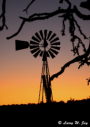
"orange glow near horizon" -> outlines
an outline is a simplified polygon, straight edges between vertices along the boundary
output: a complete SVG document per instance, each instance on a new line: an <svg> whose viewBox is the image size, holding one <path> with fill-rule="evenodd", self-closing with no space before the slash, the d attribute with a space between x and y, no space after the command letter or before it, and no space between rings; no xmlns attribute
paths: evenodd
<svg viewBox="0 0 90 127"><path fill-rule="evenodd" d="M31 67L29 67L29 62L28 65L26 65L24 64L23 68L17 67L16 65L13 69L12 67L14 66L8 66L9 68L11 67L10 74L8 68L4 68L2 72L2 75L0 75L1 78L0 83L1 84L0 89L0 105L6 105L19 104L38 103L39 93L40 86L41 74L42 62L37 65L38 66L31 64ZM79 70L77 69L78 65L78 63L76 63L65 69L64 73L56 78L51 82L52 88L53 100L57 102L62 101L67 102L71 98L75 100L80 100L88 98L90 95L90 86L87 85L87 82L86 77L87 79L90 71L90 69L86 65ZM60 70L60 67L57 67L57 61L54 65L49 61L48 63L50 68L49 69L51 74L57 72L54 70ZM53 70L53 65L55 67ZM38 61L35 58L36 62ZM36 64L35 62L34 64ZM51 64L51 66L49 65ZM56 67L55 65L56 63ZM17 71L18 70L20 71Z"/></svg>
<svg viewBox="0 0 90 127"><path fill-rule="evenodd" d="M31 80L30 82L28 77L21 80L17 78L16 82L15 80L15 78L9 79L8 80L8 75L5 83L5 80L4 83L1 87L0 90L0 105L8 105L17 104L21 104L36 103L37 105L39 96L40 82L40 78L39 76L34 80L32 77L32 82ZM69 77L67 77L68 73L68 71L66 71L65 74L63 74L57 78L56 78L51 82L52 86L53 101L60 102L58 101L62 101L67 102L71 98L75 100L79 100L86 99L90 96L90 88L87 84L87 83L86 79L85 81L83 80L81 81L80 77L77 76L77 79L71 78L73 77L73 73L70 74ZM84 78L82 75L82 79ZM2 78L2 82L3 84L3 80ZM15 82L13 82L14 80ZM45 98L44 99L45 101Z"/></svg>
<svg viewBox="0 0 90 127"><path fill-rule="evenodd" d="M0 105L5 105L20 104L36 103L38 103L39 93L39 88L37 88L25 87L21 88L17 87L19 88L12 87L8 88L10 87L6 87L2 89L4 90L2 91L1 89L0 92L0 96L1 94L0 101ZM54 86L52 90L53 94L53 101L60 102L58 101L62 101L67 102L71 98L75 100L79 100L86 99L89 97L90 93L89 90L90 92L90 88L87 92L87 88L86 87L87 95L86 97L86 93L84 93L85 89L86 88L82 88L82 91L77 90L76 88L76 91L74 87L69 89L67 89L67 86L65 90L62 86L61 88L59 87L55 87L54 89Z"/></svg>

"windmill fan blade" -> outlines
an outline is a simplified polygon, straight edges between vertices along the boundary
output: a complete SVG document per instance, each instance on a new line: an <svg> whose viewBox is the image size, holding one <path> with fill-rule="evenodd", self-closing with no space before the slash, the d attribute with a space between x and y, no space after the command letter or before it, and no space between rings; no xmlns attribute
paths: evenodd
<svg viewBox="0 0 90 127"><path fill-rule="evenodd" d="M41 29L40 31L39 31L42 38L43 40L43 33Z"/></svg>
<svg viewBox="0 0 90 127"><path fill-rule="evenodd" d="M56 38L49 43L51 43L59 40L58 36L57 38Z"/></svg>
<svg viewBox="0 0 90 127"><path fill-rule="evenodd" d="M53 43L50 45L60 45L60 42L55 42L57 43Z"/></svg>
<svg viewBox="0 0 90 127"><path fill-rule="evenodd" d="M54 33L49 40L50 41L57 35Z"/></svg>
<svg viewBox="0 0 90 127"><path fill-rule="evenodd" d="M39 43L38 42L30 41L30 44L38 44L39 46Z"/></svg>
<svg viewBox="0 0 90 127"><path fill-rule="evenodd" d="M27 41L15 40L15 44L16 50L19 50L28 48L30 46L28 42Z"/></svg>
<svg viewBox="0 0 90 127"><path fill-rule="evenodd" d="M54 58L56 56L54 55L53 54L49 49L48 53L49 52L52 58Z"/></svg>
<svg viewBox="0 0 90 127"><path fill-rule="evenodd" d="M37 48L31 51L32 54L39 50L39 48Z"/></svg>
<svg viewBox="0 0 90 127"><path fill-rule="evenodd" d="M39 47L38 45L36 46L30 46L30 50L31 49Z"/></svg>
<svg viewBox="0 0 90 127"><path fill-rule="evenodd" d="M51 45L51 49L52 48L59 50L60 50L60 47L55 47Z"/></svg>
<svg viewBox="0 0 90 127"><path fill-rule="evenodd" d="M40 41L41 41L41 39L38 33L36 32L35 34Z"/></svg>
<svg viewBox="0 0 90 127"><path fill-rule="evenodd" d="M49 50L51 51L57 55L59 53L55 50L51 49Z"/></svg>
<svg viewBox="0 0 90 127"><path fill-rule="evenodd" d="M46 40L47 34L47 30L44 30L44 37Z"/></svg>
<svg viewBox="0 0 90 127"><path fill-rule="evenodd" d="M35 41L40 42L38 39L33 36L32 35L32 39Z"/></svg>
<svg viewBox="0 0 90 127"><path fill-rule="evenodd" d="M38 56L41 51L40 49L39 51L34 54L35 59L37 56Z"/></svg>
<svg viewBox="0 0 90 127"><path fill-rule="evenodd" d="M43 54L43 51L41 51L40 56L44 55Z"/></svg>
<svg viewBox="0 0 90 127"><path fill-rule="evenodd" d="M49 31L48 35L47 40L49 40L49 38L52 33L52 31Z"/></svg>
<svg viewBox="0 0 90 127"><path fill-rule="evenodd" d="M49 53L47 51L47 57L50 57Z"/></svg>

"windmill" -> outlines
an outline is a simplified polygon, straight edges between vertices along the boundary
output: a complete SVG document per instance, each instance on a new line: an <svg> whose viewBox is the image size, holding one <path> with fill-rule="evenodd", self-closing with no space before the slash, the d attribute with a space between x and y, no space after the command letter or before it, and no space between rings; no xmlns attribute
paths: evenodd
<svg viewBox="0 0 90 127"><path fill-rule="evenodd" d="M40 87L39 95L38 104L40 101L40 97L42 97L42 103L43 101L43 94L45 93L46 98L46 102L51 102L53 99L51 86L50 77L49 68L48 64L47 57L55 58L55 57L59 52L60 48L60 44L59 39L56 34L51 31L43 30L45 31L41 30L38 32L36 32L34 36L33 35L30 41L30 45L27 41L15 40L16 50L19 50L24 49L30 47L30 51L35 58L37 58L37 56L43 57L42 58L43 63L42 68L41 78Z"/></svg>

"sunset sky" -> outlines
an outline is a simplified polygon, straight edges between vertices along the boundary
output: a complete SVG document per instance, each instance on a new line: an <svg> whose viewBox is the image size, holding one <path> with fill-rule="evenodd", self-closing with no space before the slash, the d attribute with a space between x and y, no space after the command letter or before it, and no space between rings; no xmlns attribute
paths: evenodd
<svg viewBox="0 0 90 127"><path fill-rule="evenodd" d="M37 0L32 4L28 10L28 14L27 15L25 11L24 13L23 11L27 6L30 2L30 0L10 0L6 1L6 25L7 25L9 29L7 31L4 27L4 30L0 32L0 105L23 104L34 103L38 103L40 84L41 78L42 64L42 58L40 57L35 58L31 53L29 48L18 51L15 51L15 40L21 40L30 42L31 37L37 32L41 30L47 29L48 31L50 30L57 34L60 40L60 48L61 46L59 53L54 59L50 58L48 58L48 60L50 75L52 75L60 71L61 67L66 63L76 57L71 51L73 47L72 48L72 44L70 41L71 37L69 31L69 23L70 22L66 21L66 29L65 31L66 35L62 36L60 31L62 30L62 18L58 18L59 15L53 17L49 19L40 21L35 21L30 23L26 23L20 33L15 37L11 39L7 40L6 37L10 36L15 33L18 29L22 21L18 16L27 17L35 13L52 12L58 9L58 7L67 8L68 4L64 1L63 5L60 5L59 0L47 0ZM84 99L90 96L90 86L87 85L87 81L86 79L90 77L90 67L86 65L83 66L79 69L78 70L79 63L75 63L66 68L64 72L64 73L57 78L54 79L51 83L52 86L53 100L58 102L62 100L66 102L72 98L76 99L74 100L79 100ZM74 14L75 19L77 20L79 25L80 25L83 32L88 38L90 35L90 21L85 21L81 19L80 19ZM86 9L80 7L80 3L86 0L70 0L72 3L72 8L75 4L77 6L81 13L88 15L90 15L90 11ZM78 30L77 28L75 34L79 36L83 41L87 49L89 44L89 40L84 40L83 36L81 36ZM81 56L84 52L83 51L82 45L79 50ZM2 10L1 11L2 0L0 0L0 15ZM2 24L0 20L0 25ZM77 41L74 43L77 44Z"/></svg>

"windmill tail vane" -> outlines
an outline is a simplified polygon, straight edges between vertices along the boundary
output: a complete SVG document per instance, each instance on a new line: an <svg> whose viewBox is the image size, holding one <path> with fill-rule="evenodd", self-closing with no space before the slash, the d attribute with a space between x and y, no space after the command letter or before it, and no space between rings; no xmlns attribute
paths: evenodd
<svg viewBox="0 0 90 127"><path fill-rule="evenodd" d="M51 57L52 59L56 57L55 56L59 53L60 48L60 44L59 39L56 35L56 34L51 31L43 30L45 31L41 30L38 32L36 32L34 36L33 35L30 41L30 43L26 41L16 40L15 42L15 46L16 50L20 50L28 48L30 48L30 51L32 55L36 58L38 56L42 57L43 64L42 66L41 81L40 85L39 98L38 102L40 102L40 101L41 89L42 91L42 103L43 101L43 93L45 93L46 98L46 102L51 102L53 99L51 86L50 77L49 69L48 64L47 57Z"/></svg>
<svg viewBox="0 0 90 127"><path fill-rule="evenodd" d="M29 43L26 41L15 40L15 49L18 50L26 49L26 48L30 47Z"/></svg>

